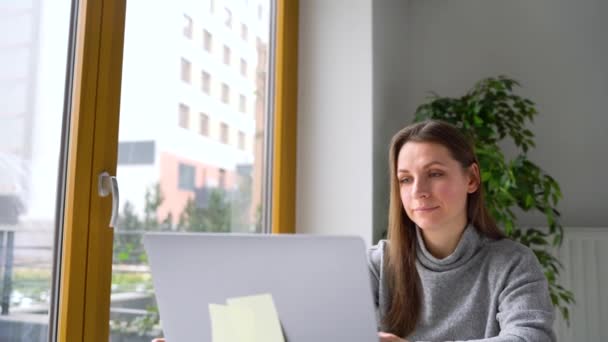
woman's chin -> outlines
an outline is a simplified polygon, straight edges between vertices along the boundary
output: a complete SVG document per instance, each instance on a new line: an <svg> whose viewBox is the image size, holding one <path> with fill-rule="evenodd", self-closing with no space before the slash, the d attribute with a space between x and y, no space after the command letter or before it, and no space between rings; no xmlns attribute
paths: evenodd
<svg viewBox="0 0 608 342"><path fill-rule="evenodd" d="M415 221L414 221L419 228L424 231L433 231L441 229L441 224L439 220L424 219L420 219Z"/></svg>

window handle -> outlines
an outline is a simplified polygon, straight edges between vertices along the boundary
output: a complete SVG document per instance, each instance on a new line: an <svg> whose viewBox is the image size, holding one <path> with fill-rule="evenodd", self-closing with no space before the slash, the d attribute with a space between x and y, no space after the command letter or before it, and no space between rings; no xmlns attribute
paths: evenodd
<svg viewBox="0 0 608 342"><path fill-rule="evenodd" d="M112 212L109 225L110 228L116 227L117 222L118 218L119 194L119 190L117 178L104 171L98 177L98 193L100 197L105 197L111 194L112 196Z"/></svg>

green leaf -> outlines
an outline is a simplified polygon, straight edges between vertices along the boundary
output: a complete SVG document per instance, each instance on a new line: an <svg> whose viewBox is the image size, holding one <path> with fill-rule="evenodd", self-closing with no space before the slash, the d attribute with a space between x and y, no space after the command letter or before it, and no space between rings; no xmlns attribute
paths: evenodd
<svg viewBox="0 0 608 342"><path fill-rule="evenodd" d="M484 122L480 117L476 116L474 118L474 122L475 126L479 126L477 127L483 126Z"/></svg>

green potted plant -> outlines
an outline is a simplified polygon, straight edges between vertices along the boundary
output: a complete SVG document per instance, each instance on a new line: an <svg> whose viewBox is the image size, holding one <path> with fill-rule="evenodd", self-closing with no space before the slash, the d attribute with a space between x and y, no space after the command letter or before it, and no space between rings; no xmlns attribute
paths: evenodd
<svg viewBox="0 0 608 342"><path fill-rule="evenodd" d="M526 122L532 122L537 113L534 102L518 95L513 90L515 86L521 86L518 82L504 76L482 79L463 96L458 98L442 97L434 93L428 102L418 106L415 115L415 121L434 119L446 121L456 126L473 142L480 162L482 183L486 194L486 204L498 223L509 237L529 247L533 250L542 266L549 285L550 294L553 304L561 313L565 320L569 322L569 305L574 302L573 294L558 283L558 276L562 265L556 257L550 253L551 247L560 247L563 236L563 228L560 222L560 212L556 209L558 201L563 198L557 181L529 159L527 153L535 145L533 132L526 128ZM518 208L525 212L538 211L546 217L547 226L543 229L535 227L522 227L518 223L514 208ZM505 139L511 139L517 148L517 155L508 161L498 143Z"/></svg>

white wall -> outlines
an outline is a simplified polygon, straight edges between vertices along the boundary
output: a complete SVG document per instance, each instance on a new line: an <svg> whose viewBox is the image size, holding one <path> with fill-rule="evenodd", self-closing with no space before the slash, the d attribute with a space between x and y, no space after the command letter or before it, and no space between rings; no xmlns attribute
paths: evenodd
<svg viewBox="0 0 608 342"><path fill-rule="evenodd" d="M530 157L559 181L565 196L560 205L564 226L605 226L608 218L603 210L608 202L608 181L602 174L608 167L604 149L608 142L608 117L603 101L608 93L608 41L602 35L608 31L608 2L594 0L572 1L507 1L469 0L454 2L433 0L329 1L301 1L300 14L297 211L297 232L352 233L367 236L369 218L371 201L373 240L377 239L385 228L388 197L387 150L390 137L403 126L412 121L415 109L432 90L444 95L460 96L482 77L505 74L520 80L524 86L519 93L536 101L540 113L532 128L536 135L537 148L530 152ZM524 224L543 224L541 216L521 216ZM370 124L373 143L369 152ZM369 172L370 152L374 171Z"/></svg>
<svg viewBox="0 0 608 342"><path fill-rule="evenodd" d="M407 111L407 99L408 85L406 81L408 77L406 65L409 61L407 57L407 45L399 43L408 31L406 18L408 13L408 2L401 0L385 0L373 2L373 107L374 111L373 120L373 225L374 229L373 238L375 242L381 238L388 224L389 184L388 161L388 148L392 135L408 123L410 118Z"/></svg>
<svg viewBox="0 0 608 342"><path fill-rule="evenodd" d="M524 84L521 94L536 101L540 113L532 128L536 134L537 148L530 153L530 158L555 177L562 187L564 198L560 206L564 226L582 227L607 226L608 180L604 174L608 166L606 150L608 143L608 111L606 105L608 90L608 20L608 5L607 1L591 0L569 1L565 0L509 1L470 0L462 1L410 0L407 16L402 19L408 23L406 34L393 44L407 46L408 52L407 75L407 113L413 113L415 107L423 101L428 91L433 90L442 95L460 96L477 80L483 77L500 74L512 76ZM532 224L543 224L542 217L525 217L521 221Z"/></svg>
<svg viewBox="0 0 608 342"><path fill-rule="evenodd" d="M372 31L371 0L306 0L300 2L299 44L298 117L296 228L297 233L345 234L360 235L369 245L372 236Z"/></svg>

